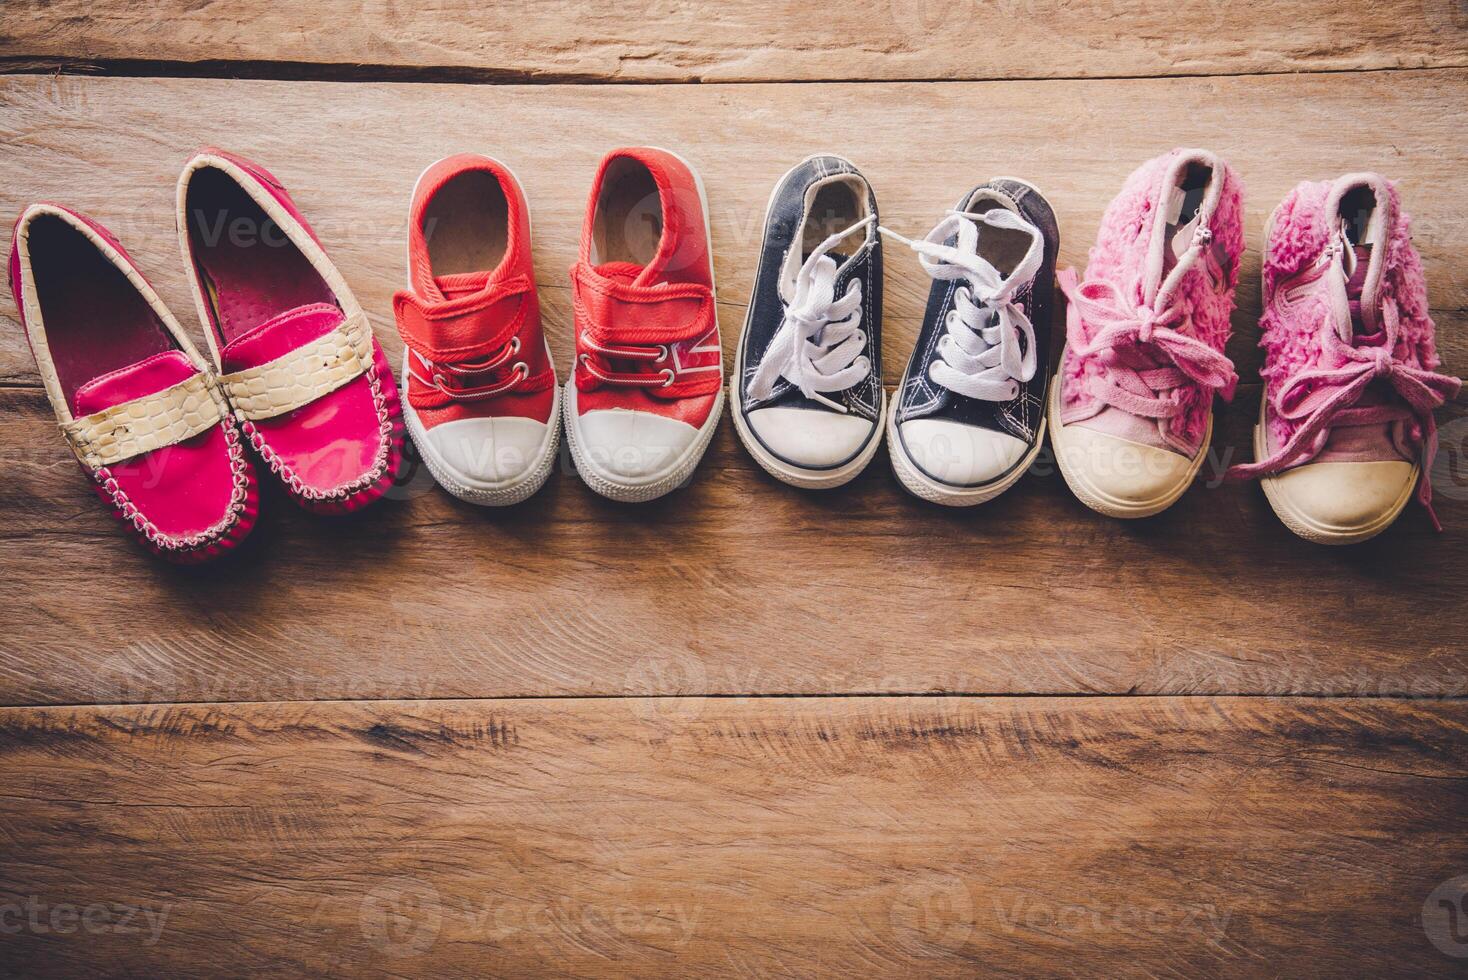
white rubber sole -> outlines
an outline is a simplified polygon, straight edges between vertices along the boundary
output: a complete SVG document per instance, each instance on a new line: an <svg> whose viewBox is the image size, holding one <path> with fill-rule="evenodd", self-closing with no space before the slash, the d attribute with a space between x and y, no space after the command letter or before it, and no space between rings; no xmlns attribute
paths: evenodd
<svg viewBox="0 0 1468 980"><path fill-rule="evenodd" d="M701 460L722 416L724 399L722 378L712 409L694 440L671 466L652 476L630 481L598 469L585 454L578 437L574 369L564 388L566 395L563 401L567 439L578 474L591 490L611 500L630 503L646 502L665 495L687 482ZM722 342L722 331L718 324L717 291L713 260L713 245L706 192L700 175L688 160L674 151L662 147L650 146L677 158L692 173L699 196L704 220L711 294L714 301L714 315L716 331Z"/></svg>
<svg viewBox="0 0 1468 980"><path fill-rule="evenodd" d="M1044 445L1047 419L1042 418L1033 445L1008 473L988 484L970 488L955 487L932 479L924 475L907 453L897 430L896 418L898 405L895 401L887 418L887 441L894 472L905 489L916 497L944 506L955 507L968 507L984 503L1000 495L1018 482L1029 469Z"/></svg>
<svg viewBox="0 0 1468 980"><path fill-rule="evenodd" d="M788 485L803 489L833 489L847 484L864 470L875 456L882 442L882 423L887 407L887 396L884 389L879 408L878 421L866 447L856 457L839 467L828 469L813 469L797 466L774 456L761 445L746 424L740 408L739 386L736 378L728 385L735 430L743 446L765 471Z"/></svg>
<svg viewBox="0 0 1468 980"><path fill-rule="evenodd" d="M532 465L521 475L510 480L495 483L475 481L466 475L457 473L435 450L419 417L406 397L402 398L404 420L421 460L440 487L456 498L475 505L498 507L509 506L523 502L543 487L552 471L559 444L561 421L561 391L558 384L554 389L554 398L545 439Z"/></svg>
<svg viewBox="0 0 1468 980"><path fill-rule="evenodd" d="M457 473L437 454L427 436L427 431L407 398L408 384L407 369L409 353L405 346L400 386L402 407L406 426L423 463L440 487L456 498L475 505L501 507L523 502L542 488L552 471L559 442L561 419L561 397L559 385L555 387L553 405L547 424L547 438L533 465L521 476L499 483L479 483ZM409 204L409 219L422 180L428 171L446 158L431 163L422 170L415 181ZM512 169L498 159L481 154L503 169L518 185L519 181ZM411 261L405 257L405 279L412 288ZM554 373L549 345L546 341L546 361ZM527 201L527 227L534 228Z"/></svg>
<svg viewBox="0 0 1468 980"><path fill-rule="evenodd" d="M568 444L578 474L590 489L602 496L618 502L639 503L657 499L685 484L700 462L716 430L723 408L723 389L719 388L714 406L694 440L672 464L654 475L633 481L602 471L587 457L578 439L576 426L571 420L576 417L576 391L574 378L566 382L564 404L567 417L566 431Z"/></svg>
<svg viewBox="0 0 1468 980"><path fill-rule="evenodd" d="M1122 519L1135 519L1153 516L1165 510L1178 500L1192 484L1207 455L1213 428L1213 417L1211 411L1198 455L1192 460L1183 480L1155 498L1143 502L1123 501L1113 497L1088 482L1084 474L1069 467L1063 443L1065 427L1060 420L1061 375L1066 351L1062 349L1056 374L1052 379L1047 408L1047 416L1051 432L1051 442L1059 471L1074 495L1093 510L1106 516Z"/></svg>
<svg viewBox="0 0 1468 980"><path fill-rule="evenodd" d="M1276 477L1262 477L1260 482L1268 502L1277 516L1292 533L1305 540L1321 545L1336 546L1360 543L1379 535L1394 523L1412 499L1420 476L1420 467L1413 467L1414 478L1406 483L1402 492L1387 512L1368 524L1352 528L1343 528L1322 524L1295 508L1281 489ZM1262 398L1260 417L1254 429L1253 443L1257 460L1267 457L1266 432Z"/></svg>
<svg viewBox="0 0 1468 980"><path fill-rule="evenodd" d="M836 469L810 469L781 460L763 447L749 430L743 418L739 392L748 326L748 312L740 334L735 357L735 375L728 383L731 408L736 432L743 447L767 473L787 484L802 489L833 489L844 485L860 474L876 455L882 440L882 421L886 414L887 396L883 389L874 433L868 446L853 460ZM813 159L830 156L841 157L837 153L819 152L809 155L788 169L774 184L767 200L761 242L768 233L768 221L779 189L790 175ZM752 312L758 280L757 274L751 287L747 310Z"/></svg>

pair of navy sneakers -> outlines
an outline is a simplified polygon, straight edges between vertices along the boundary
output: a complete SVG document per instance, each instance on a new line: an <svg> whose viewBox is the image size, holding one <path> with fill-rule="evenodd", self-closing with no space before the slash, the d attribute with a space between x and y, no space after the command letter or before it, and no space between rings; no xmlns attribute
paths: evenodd
<svg viewBox="0 0 1468 980"><path fill-rule="evenodd" d="M771 475L794 486L815 489L840 487L861 472L878 451L885 427L894 470L905 488L919 497L948 506L969 506L992 499L1019 480L1044 443L1046 388L1051 371L1051 318L1059 238L1054 212L1036 187L1018 179L996 178L967 192L922 240L910 240L881 226L872 186L850 162L833 155L815 155L796 165L778 181L768 204L762 250L730 387L736 429L747 450ZM933 282L921 330L890 408L881 373L882 235L899 240L914 250Z"/></svg>

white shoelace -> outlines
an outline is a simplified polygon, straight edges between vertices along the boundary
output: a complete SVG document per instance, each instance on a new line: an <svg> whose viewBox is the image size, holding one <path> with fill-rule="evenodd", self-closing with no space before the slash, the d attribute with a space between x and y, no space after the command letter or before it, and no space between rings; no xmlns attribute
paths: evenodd
<svg viewBox="0 0 1468 980"><path fill-rule="evenodd" d="M955 305L945 319L945 333L936 347L940 359L929 365L930 380L956 393L986 401L1009 401L1018 396L1020 384L1033 378L1038 362L1033 324L1013 297L1032 280L1042 261L1042 235L1031 223L1008 209L997 208L979 213L951 211L921 240L912 240L883 228L879 230L917 250L922 267L935 279L966 281L955 290ZM977 253L981 223L990 227L1027 232L1032 240L1023 259L1007 277ZM944 244L957 233L957 246Z"/></svg>
<svg viewBox="0 0 1468 980"><path fill-rule="evenodd" d="M778 379L783 376L805 396L844 414L847 408L820 393L846 390L869 376L872 362L863 354L867 337L860 327L862 291L860 279L852 279L841 298L834 294L839 265L828 253L846 237L873 224L874 216L870 216L824 240L807 258L796 275L794 295L754 377L749 391L754 398L769 398Z"/></svg>

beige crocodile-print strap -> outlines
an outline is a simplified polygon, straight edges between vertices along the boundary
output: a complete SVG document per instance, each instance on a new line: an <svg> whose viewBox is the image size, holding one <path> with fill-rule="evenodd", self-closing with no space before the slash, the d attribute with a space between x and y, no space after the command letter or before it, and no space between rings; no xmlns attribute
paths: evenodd
<svg viewBox="0 0 1468 980"><path fill-rule="evenodd" d="M131 400L61 425L62 430L79 458L91 469L114 465L128 459L184 441L212 428L227 416L228 408L208 375L200 373L159 392Z"/></svg>
<svg viewBox="0 0 1468 980"><path fill-rule="evenodd" d="M346 384L366 371L373 361L372 334L364 313L358 312L318 339L265 364L224 375L220 379L221 386L241 418L254 421L276 417L308 404Z"/></svg>

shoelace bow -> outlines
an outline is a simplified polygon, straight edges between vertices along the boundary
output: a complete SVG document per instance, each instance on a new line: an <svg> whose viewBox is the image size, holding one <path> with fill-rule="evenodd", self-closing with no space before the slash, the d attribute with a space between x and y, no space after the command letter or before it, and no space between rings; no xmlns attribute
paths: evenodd
<svg viewBox="0 0 1468 980"><path fill-rule="evenodd" d="M1400 332L1400 313L1394 298L1383 297L1380 302L1383 343L1357 346L1341 338L1335 328L1323 330L1323 347L1327 361L1336 361L1338 366L1301 371L1283 384L1271 400L1272 408L1283 418L1298 424L1289 439L1266 459L1230 468L1228 476L1242 478L1274 474L1294 464L1308 462L1324 449L1332 428L1412 420L1419 433L1421 473L1418 497L1437 531L1442 528L1432 507L1430 472L1438 444L1434 410L1456 395L1461 388L1461 380L1410 365L1397 355L1397 342ZM1377 378L1384 379L1407 405L1356 405L1369 386ZM1331 257L1339 252L1332 246Z"/></svg>
<svg viewBox="0 0 1468 980"><path fill-rule="evenodd" d="M530 376L529 364L523 360L515 362L506 376L499 377L500 370L520 352L521 340L517 335L487 355L454 361L432 359L410 345L408 349L410 354L407 370L410 376L426 387L433 389L448 399L459 401L476 401L507 393L522 385ZM487 306L529 291L534 285L527 276L517 276L502 283L485 304ZM479 384L472 383L481 378L487 379L487 383ZM426 375L414 369L415 362Z"/></svg>
<svg viewBox="0 0 1468 980"><path fill-rule="evenodd" d="M1106 279L1080 282L1073 268L1059 272L1057 282L1069 301L1067 335L1073 356L1094 357L1106 368L1103 376L1089 378L1088 391L1097 400L1139 417L1170 420L1183 412L1182 390L1190 384L1221 395L1225 400L1231 399L1238 380L1231 361L1221 352L1179 329L1186 319L1179 304L1171 302L1158 306L1160 300L1171 298L1165 286L1151 306L1132 299L1139 289L1124 290ZM1208 228L1200 228L1169 278L1178 283L1213 237Z"/></svg>
<svg viewBox="0 0 1468 980"><path fill-rule="evenodd" d="M955 306L945 319L945 333L936 346L940 359L929 365L930 380L963 396L990 401L1010 401L1019 395L1019 385L1032 379L1038 367L1034 325L1017 300L1017 294L1032 281L1041 264L1044 242L1037 228L1013 211L997 208L987 212L974 213L951 211L921 240L912 240L882 227L882 232L908 245L918 253L920 263L933 279L966 281L954 293ZM1028 232L1032 242L1020 264L1006 277L978 253L980 225ZM956 235L956 245L945 244Z"/></svg>
<svg viewBox="0 0 1468 980"><path fill-rule="evenodd" d="M862 291L860 280L852 279L842 297L834 295L839 265L828 253L846 237L873 224L876 216L870 216L825 239L804 262L796 276L795 294L785 309L781 326L771 341L751 383L751 395L756 398L769 398L779 377L784 377L807 397L844 414L847 408L820 393L845 390L867 377L871 370L870 360L862 355L867 337L860 327Z"/></svg>

